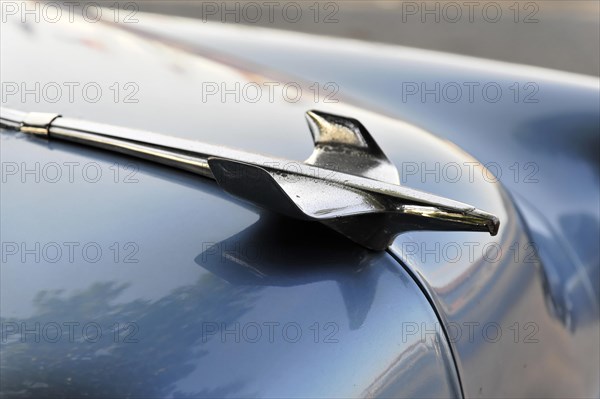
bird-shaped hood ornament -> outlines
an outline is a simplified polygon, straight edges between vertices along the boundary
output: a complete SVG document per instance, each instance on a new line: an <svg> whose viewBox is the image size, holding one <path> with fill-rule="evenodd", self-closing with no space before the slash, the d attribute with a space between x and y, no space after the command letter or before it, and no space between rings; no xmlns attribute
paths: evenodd
<svg viewBox="0 0 600 399"><path fill-rule="evenodd" d="M22 112L2 107L0 111L0 124L4 127L51 139L65 140L139 157L189 171L213 179L228 193L266 209L299 219L320 222L366 248L377 250L385 250L399 233L417 230L465 231L483 231L496 236L499 226L498 218L473 206L442 197L400 186L398 170L386 156L365 127L356 119L310 110L306 115L314 143L314 151L306 161L299 162L153 133L63 117L58 114Z"/></svg>

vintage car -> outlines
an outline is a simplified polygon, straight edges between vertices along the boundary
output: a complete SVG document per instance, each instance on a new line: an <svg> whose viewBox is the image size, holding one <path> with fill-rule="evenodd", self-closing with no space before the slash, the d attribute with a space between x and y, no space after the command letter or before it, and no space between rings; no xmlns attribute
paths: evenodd
<svg viewBox="0 0 600 399"><path fill-rule="evenodd" d="M73 12L60 18L27 14L13 8L4 9L1 37L2 110L1 115L1 330L0 397L234 397L313 398L386 397L598 397L600 391L599 296L599 140L599 79L546 69L388 45L138 13L134 20L94 19Z"/></svg>

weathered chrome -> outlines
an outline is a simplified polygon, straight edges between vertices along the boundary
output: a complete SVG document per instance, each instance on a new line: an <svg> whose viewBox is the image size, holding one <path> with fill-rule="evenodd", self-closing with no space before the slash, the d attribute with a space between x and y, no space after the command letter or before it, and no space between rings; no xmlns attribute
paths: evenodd
<svg viewBox="0 0 600 399"><path fill-rule="evenodd" d="M298 162L142 131L62 117L56 114L25 113L3 108L0 112L1 125L27 133L80 143L118 152L161 163L214 179L228 193L263 207L298 219L318 221L362 245L373 250L384 250L398 234L413 230L435 230L486 231L496 236L499 226L499 218L467 204L400 186L397 170L358 120L311 110L307 114L316 149L306 162Z"/></svg>
<svg viewBox="0 0 600 399"><path fill-rule="evenodd" d="M315 111L307 111L306 116L313 138L315 149L305 163L328 169L335 169L339 165L344 165L344 172L398 185L400 184L399 174L395 166L386 156L366 129L358 120Z"/></svg>

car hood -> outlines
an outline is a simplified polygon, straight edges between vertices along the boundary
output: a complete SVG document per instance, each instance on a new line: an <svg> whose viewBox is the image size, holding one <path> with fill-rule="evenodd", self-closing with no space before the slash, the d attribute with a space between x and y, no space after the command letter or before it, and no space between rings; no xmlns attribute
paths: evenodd
<svg viewBox="0 0 600 399"><path fill-rule="evenodd" d="M319 226L276 217L225 195L212 182L145 162L63 143L33 141L11 132L2 132L3 189L2 206L2 390L9 394L35 395L152 396L296 396L303 397L508 395L586 393L594 390L595 363L577 357L540 373L522 370L525 363L547 364L552 356L540 345L516 346L509 338L499 343L448 339L447 323L500 323L505 330L515 323L534 322L559 357L582 349L598 329L590 314L597 305L597 287L590 286L589 272L597 259L587 246L577 247L565 238L566 229L554 226L566 212L563 200L546 197L549 184L537 184L534 190L494 178L487 163L496 162L507 174L514 162L536 162L544 179L552 176L550 148L531 144L541 132L571 121L581 144L570 152L586 151L585 140L592 140L598 111L589 106L598 81L580 76L402 48L323 38L251 28L232 27L142 14L138 24L76 21L57 24L8 23L3 26L2 49L3 105L21 110L45 111L231 146L297 160L306 159L312 148L303 113L312 108L360 119L401 172L403 184L474 205L499 216L503 227L496 238L480 233L422 233L400 236L387 253L370 252ZM527 109L504 96L499 102L434 103L405 97L407 87L471 80L507 86L535 81L542 85L541 102ZM497 245L504 253L492 263L483 254L455 262L420 257L423 246L447 243ZM516 260L508 248L529 244L537 232L550 248L557 242L572 249L563 269L551 262ZM520 197L547 200L549 210L538 224L526 225L514 204ZM599 218L591 197L580 198L579 206L586 226ZM562 290L561 275L577 275L583 293ZM472 168L472 178L452 179L447 165ZM487 367L499 359L520 366L496 375ZM564 375L566 367L573 370L562 386L541 383L553 375ZM587 165L576 165L577 171L598 187ZM57 324L64 335L73 326L73 338L54 340ZM584 304L576 309L565 305L574 301ZM565 93L573 101L559 101ZM573 168L570 157L563 166Z"/></svg>

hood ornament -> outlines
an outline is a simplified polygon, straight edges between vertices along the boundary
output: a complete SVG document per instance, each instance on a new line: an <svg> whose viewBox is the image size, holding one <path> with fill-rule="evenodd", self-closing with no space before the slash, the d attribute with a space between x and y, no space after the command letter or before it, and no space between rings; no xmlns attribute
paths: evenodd
<svg viewBox="0 0 600 399"><path fill-rule="evenodd" d="M373 250L385 250L396 236L404 232L418 230L463 231L486 231L493 235L497 234L499 223L498 217L467 204L400 186L398 172L366 129L358 120L317 111L308 111L306 115L314 142L314 151L305 162L297 162L164 135L63 117L57 114L37 113L26 113L5 108L0 108L0 125L26 133L53 139L60 139L101 148L161 163L214 179L228 193L262 207L297 219L318 221L363 246Z"/></svg>

